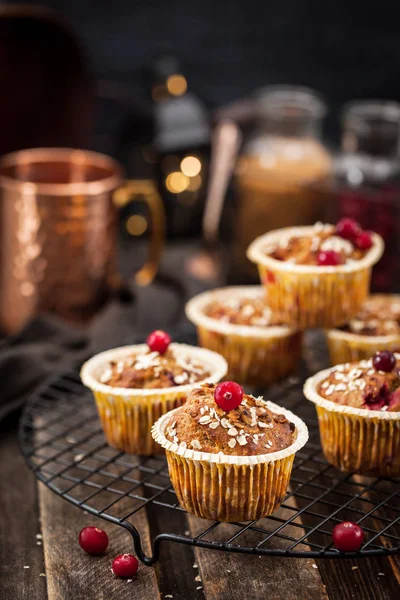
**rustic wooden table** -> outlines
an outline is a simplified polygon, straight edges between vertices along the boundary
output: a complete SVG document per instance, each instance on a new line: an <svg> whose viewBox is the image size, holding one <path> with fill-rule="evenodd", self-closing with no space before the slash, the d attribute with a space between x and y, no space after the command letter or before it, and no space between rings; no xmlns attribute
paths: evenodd
<svg viewBox="0 0 400 600"><path fill-rule="evenodd" d="M400 557L359 559L321 560L263 557L218 552L179 544L167 544L161 547L161 556L154 568L141 566L136 577L129 581L115 578L110 571L111 558L119 553L132 552L132 539L122 528L101 521L68 503L40 484L26 466L18 448L17 437L17 419L15 415L0 423L0 600L121 600L131 598L139 600L154 600L158 598L169 598L175 600L255 600L267 598L273 600L398 600L400 596ZM106 530L110 538L110 546L105 556L91 557L82 552L77 543L77 535L81 528L88 525L99 525ZM146 553L150 552L150 538L163 531L164 512L138 512L136 525L141 531ZM179 519L179 527L195 533L199 520L178 514L169 514L168 519ZM161 327L164 319L158 316L156 326ZM145 295L142 307L151 306Z"/></svg>

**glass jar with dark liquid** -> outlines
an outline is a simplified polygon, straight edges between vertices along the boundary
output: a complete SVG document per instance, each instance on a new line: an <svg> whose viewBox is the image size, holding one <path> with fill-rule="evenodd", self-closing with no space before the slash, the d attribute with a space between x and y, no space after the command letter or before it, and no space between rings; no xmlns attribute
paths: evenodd
<svg viewBox="0 0 400 600"><path fill-rule="evenodd" d="M317 195L326 207L326 221L334 222L343 217L349 217L358 221L364 229L370 229L380 234L385 242L385 252L381 260L374 269L372 280L372 291L387 292L400 292L400 104L387 101L355 101L346 106L343 112L342 152L335 161L334 176L321 181L315 186Z"/></svg>

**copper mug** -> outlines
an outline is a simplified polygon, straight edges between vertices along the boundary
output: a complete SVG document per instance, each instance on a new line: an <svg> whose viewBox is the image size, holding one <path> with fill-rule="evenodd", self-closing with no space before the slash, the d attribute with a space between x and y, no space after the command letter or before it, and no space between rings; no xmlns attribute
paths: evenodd
<svg viewBox="0 0 400 600"><path fill-rule="evenodd" d="M0 257L1 261L0 326L5 333L15 332L34 314L45 311L55 313L68 320L85 322L105 304L119 279L116 269L117 227L117 206L131 200L146 201L151 216L152 226L148 261L136 274L136 281L143 285L150 283L156 273L162 248L164 231L164 215L162 202L152 181L123 180L122 167L110 157L86 150L44 148L24 150L4 156L0 162L1 207L0 211L1 243Z"/></svg>

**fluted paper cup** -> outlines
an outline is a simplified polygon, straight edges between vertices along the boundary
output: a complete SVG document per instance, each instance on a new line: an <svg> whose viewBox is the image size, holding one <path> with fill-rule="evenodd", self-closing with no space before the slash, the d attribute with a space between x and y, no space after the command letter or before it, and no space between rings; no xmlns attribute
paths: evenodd
<svg viewBox="0 0 400 600"><path fill-rule="evenodd" d="M247 250L247 257L258 266L261 282L266 287L268 304L273 311L280 314L285 323L301 329L320 327L333 327L342 325L357 314L368 294L372 267L382 256L384 245L382 238L377 234L373 233L373 246L362 259L342 265L330 266L299 265L286 261L280 261L265 254L264 250L269 246L294 236L311 235L316 231L311 227L290 227L272 231L254 240Z"/></svg>
<svg viewBox="0 0 400 600"><path fill-rule="evenodd" d="M338 404L320 396L317 391L319 384L328 377L333 369L325 369L307 380L304 387L304 393L307 399L316 405L322 449L328 462L342 471L347 471L369 476L400 476L400 412L378 411L366 409L360 409Z"/></svg>
<svg viewBox="0 0 400 600"><path fill-rule="evenodd" d="M210 376L199 382L166 388L140 389L120 388L101 383L100 378L111 362L127 359L131 354L144 352L149 348L146 344L127 346L103 352L93 357L84 364L81 370L81 378L83 383L92 390L107 443L111 446L129 453L148 455L156 454L161 452L160 446L154 442L151 433L151 427L160 416L183 404L192 389L204 383L218 383L225 375L227 371L227 363L223 357L212 351L183 344L171 343L170 348L177 356L181 355L185 356L189 354L200 363L210 372Z"/></svg>
<svg viewBox="0 0 400 600"><path fill-rule="evenodd" d="M279 506L285 497L290 478L295 453L305 445L308 439L308 431L304 422L289 411L270 402L265 402L266 406L273 412L285 415L295 426L295 440L288 448L268 454L256 455L246 457L211 453L191 450L168 440L164 433L166 427L174 411L162 416L151 429L156 442L165 448L171 480L180 504L188 512L202 518L228 522L253 520L271 515Z"/></svg>
<svg viewBox="0 0 400 600"><path fill-rule="evenodd" d="M400 334L395 334L374 336L362 335L336 329L331 329L326 331L326 335L329 349L331 364L333 365L367 359L374 355L376 351L387 350L395 352L400 352ZM373 294L375 298L389 301L392 300L400 303L400 295L380 294Z"/></svg>
<svg viewBox="0 0 400 600"><path fill-rule="evenodd" d="M245 385L264 386L290 375L297 367L301 358L302 334L295 329L287 326L248 326L229 323L208 317L204 311L208 304L216 300L223 302L224 298L231 298L235 296L251 298L261 298L266 294L263 286L238 286L217 289L200 294L189 301L186 306L186 317L197 326L199 341L201 346L217 352L226 358L228 365L228 372L227 377Z"/></svg>

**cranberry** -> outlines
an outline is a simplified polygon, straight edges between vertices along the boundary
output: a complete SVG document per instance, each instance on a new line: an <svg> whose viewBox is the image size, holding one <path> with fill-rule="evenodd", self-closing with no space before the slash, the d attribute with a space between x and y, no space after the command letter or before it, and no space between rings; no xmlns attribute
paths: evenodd
<svg viewBox="0 0 400 600"><path fill-rule="evenodd" d="M235 382L229 381L227 382L223 382L216 386L214 393L214 397L215 401L221 408L227 412L234 409L241 404L243 398L244 392L243 388Z"/></svg>
<svg viewBox="0 0 400 600"><path fill-rule="evenodd" d="M373 411L381 410L387 404L385 399L379 397L374 400L366 400L367 408L370 410L375 410Z"/></svg>
<svg viewBox="0 0 400 600"><path fill-rule="evenodd" d="M361 231L358 235L355 240L355 246L361 250L367 250L371 248L373 244L373 240L371 232L365 231Z"/></svg>
<svg viewBox="0 0 400 600"><path fill-rule="evenodd" d="M130 554L124 554L116 557L113 561L112 566L112 570L116 576L121 577L130 577L134 576L137 572L138 568L138 561L136 557Z"/></svg>
<svg viewBox="0 0 400 600"><path fill-rule="evenodd" d="M364 533L362 528L354 522L347 521L338 524L333 528L332 535L332 539L335 547L339 550L345 552L354 552L360 549L364 540Z"/></svg>
<svg viewBox="0 0 400 600"><path fill-rule="evenodd" d="M149 348L152 352L157 352L162 355L166 352L171 342L171 337L165 332L161 330L155 330L148 336L147 341Z"/></svg>
<svg viewBox="0 0 400 600"><path fill-rule="evenodd" d="M269 284L273 284L277 281L276 280L274 273L268 270L267 269L265 276L264 281L267 285Z"/></svg>
<svg viewBox="0 0 400 600"><path fill-rule="evenodd" d="M366 387L363 393L364 400L370 410L380 410L389 402L390 392L388 384L385 381L377 390L375 387L369 386Z"/></svg>
<svg viewBox="0 0 400 600"><path fill-rule="evenodd" d="M396 365L396 357L392 352L388 351L379 351L374 354L373 360L373 365L376 371L391 372Z"/></svg>
<svg viewBox="0 0 400 600"><path fill-rule="evenodd" d="M337 235L345 239L352 241L356 239L359 234L361 230L360 224L356 220L349 218L345 217L340 219L336 226L336 231Z"/></svg>
<svg viewBox="0 0 400 600"><path fill-rule="evenodd" d="M327 251L321 251L318 253L317 260L319 266L336 266L342 264L342 260L340 254L332 250Z"/></svg>
<svg viewBox="0 0 400 600"><path fill-rule="evenodd" d="M109 541L107 533L101 529L96 527L85 527L80 531L79 536L79 543L82 549L88 553L93 555L100 554L104 553L108 546Z"/></svg>

